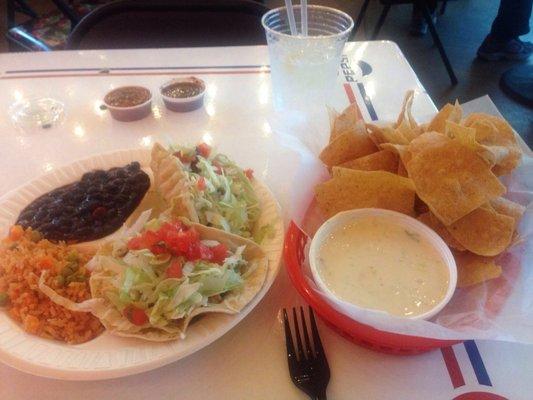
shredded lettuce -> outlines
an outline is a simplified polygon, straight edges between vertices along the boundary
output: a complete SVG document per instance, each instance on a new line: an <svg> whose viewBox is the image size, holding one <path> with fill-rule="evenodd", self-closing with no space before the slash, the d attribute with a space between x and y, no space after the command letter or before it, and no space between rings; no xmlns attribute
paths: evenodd
<svg viewBox="0 0 533 400"><path fill-rule="evenodd" d="M147 314L150 325L163 329L173 326L173 321L190 316L195 309L210 304L220 303L224 294L242 286L244 282L244 272L249 264L243 257L244 245L229 253L222 265L203 260L187 261L180 257L168 255L168 257L156 256L149 249L129 250L123 256L99 256L98 263L106 274L99 274L99 283L104 289L105 297L121 312L131 305L143 309ZM179 259L182 263L182 276L178 278L167 278L166 271L172 262ZM162 220L152 220L144 224L146 230L163 224ZM203 244L209 247L217 246L220 242L213 240L202 240Z"/></svg>
<svg viewBox="0 0 533 400"><path fill-rule="evenodd" d="M252 231L260 213L259 201L250 181L239 166L224 155L212 151L210 157L206 158L195 154L194 148L172 146L171 149L192 157L196 156L197 160L194 164L194 168L189 164L183 164L193 185L191 189L195 208L202 224L215 227L247 238L252 238ZM196 184L203 176L205 183L205 189L200 190ZM224 173L217 173L216 166L220 166Z"/></svg>

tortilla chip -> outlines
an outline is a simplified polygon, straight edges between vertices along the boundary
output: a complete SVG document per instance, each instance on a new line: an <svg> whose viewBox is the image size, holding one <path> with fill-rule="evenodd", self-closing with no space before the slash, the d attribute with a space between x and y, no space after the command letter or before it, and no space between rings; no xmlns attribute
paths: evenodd
<svg viewBox="0 0 533 400"><path fill-rule="evenodd" d="M503 197L498 197L490 200L490 204L495 211L499 213L510 217L514 219L515 225L514 229L516 229L526 209L525 207L519 204L507 199Z"/></svg>
<svg viewBox="0 0 533 400"><path fill-rule="evenodd" d="M427 132L421 135L412 141L410 143L405 149L411 153L411 157L416 155L421 152L428 149L438 147L444 144L444 143L448 143L451 139L445 135L437 132L431 131L433 132ZM409 162L403 156L404 163ZM402 157L402 154L399 155Z"/></svg>
<svg viewBox="0 0 533 400"><path fill-rule="evenodd" d="M384 127L373 124L367 123L365 124L368 134L369 138L373 141L376 146L378 146L383 143L386 143L386 139L382 131L382 128Z"/></svg>
<svg viewBox="0 0 533 400"><path fill-rule="evenodd" d="M515 224L515 220L511 217L499 213L489 208L480 207L447 227L451 235L468 250L476 254L484 256L494 256L499 254L507 249L511 242Z"/></svg>
<svg viewBox="0 0 533 400"><path fill-rule="evenodd" d="M414 90L408 90L405 95L401 110L399 114L398 118L396 122L396 127L401 125L405 121L412 127L418 126L418 125L412 116L411 109L415 94Z"/></svg>
<svg viewBox="0 0 533 400"><path fill-rule="evenodd" d="M326 106L328 114L330 125L330 134L329 143L336 137L333 137L338 135L334 134L334 130L335 122L339 116L339 112L332 107L328 106Z"/></svg>
<svg viewBox="0 0 533 400"><path fill-rule="evenodd" d="M494 257L484 257L468 252L454 252L454 255L457 266L458 277L457 282L457 287L462 288L475 285L486 281L492 279L498 278L502 273L502 267L495 262Z"/></svg>
<svg viewBox="0 0 533 400"><path fill-rule="evenodd" d="M422 127L418 125L415 119L413 118L411 110L415 94L414 90L411 90L406 93L400 114L395 125L397 133L406 139L408 143L415 138L420 135L423 131Z"/></svg>
<svg viewBox="0 0 533 400"><path fill-rule="evenodd" d="M330 143L342 134L354 130L358 121L362 120L362 116L357 105L353 103L346 108L340 115L337 113L330 113L330 116L333 117L333 121L330 134Z"/></svg>
<svg viewBox="0 0 533 400"><path fill-rule="evenodd" d="M405 169L405 164L403 163L401 159L400 158L398 165L398 167L397 174L402 177L408 177L408 173L406 167Z"/></svg>
<svg viewBox="0 0 533 400"><path fill-rule="evenodd" d="M449 225L468 214L488 201L505 193L505 187L490 170L485 161L473 150L456 141L444 137L446 140L440 140L415 154L406 166L409 176L413 180L418 196L428 205L431 210L445 225Z"/></svg>
<svg viewBox="0 0 533 400"><path fill-rule="evenodd" d="M406 138L407 142L408 143L423 133L423 132L422 128L418 126L418 125L414 128L408 125L406 121L404 120L401 125L396 128L397 135L401 135L402 137Z"/></svg>
<svg viewBox="0 0 533 400"><path fill-rule="evenodd" d="M517 146L517 141L512 128L505 119L492 115L481 113L473 113L467 116L463 124L468 127L473 127L476 131L476 140L481 144L490 145L494 145Z"/></svg>
<svg viewBox="0 0 533 400"><path fill-rule="evenodd" d="M494 166L492 170L495 175L497 176L501 176L510 174L516 167L520 162L521 157L521 153L518 153L514 152L516 153L511 153L512 158L509 158L504 164L498 165L498 164Z"/></svg>
<svg viewBox="0 0 533 400"><path fill-rule="evenodd" d="M409 136L404 134L403 128L399 129L392 124L385 124L380 126L371 124L366 124L369 136L374 143L379 146L384 143L400 144L404 145L408 144L410 140Z"/></svg>
<svg viewBox="0 0 533 400"><path fill-rule="evenodd" d="M387 150L400 156L399 164L400 163L404 165L409 162L411 158L411 154L408 149L408 145L395 144L391 143L384 143L379 146L382 150ZM400 166L398 166L397 174L400 169ZM405 171L405 175L401 176L407 176L407 171Z"/></svg>
<svg viewBox="0 0 533 400"><path fill-rule="evenodd" d="M356 158L362 157L375 152L378 150L376 146L368 136L363 122L360 120L355 128L350 131L341 134L337 137L322 150L319 157L325 165L330 168Z"/></svg>
<svg viewBox="0 0 533 400"><path fill-rule="evenodd" d="M417 215L425 213L430 211L428 206L418 197L420 196L415 195L415 204L414 206L415 212Z"/></svg>
<svg viewBox="0 0 533 400"><path fill-rule="evenodd" d="M379 170L396 173L398 169L398 161L399 159L398 155L390 151L382 150L375 153L346 162L340 165L340 167L358 170L374 171Z"/></svg>
<svg viewBox="0 0 533 400"><path fill-rule="evenodd" d="M405 145L410 142L409 129L401 129L390 126L383 126L382 129L383 136L386 144L387 143L400 144ZM406 130L408 134L406 136Z"/></svg>
<svg viewBox="0 0 533 400"><path fill-rule="evenodd" d="M414 204L414 188L411 180L385 171L362 171L336 167L333 170L333 179L316 186L315 191L318 206L328 218L342 211L360 208L382 208L396 211L406 214L412 215Z"/></svg>
<svg viewBox="0 0 533 400"><path fill-rule="evenodd" d="M487 147L498 156L493 172L498 176L507 174L517 167L520 162L522 152L518 144L512 127L502 118L482 113L472 113L464 120L464 125L473 129L476 131L476 139L478 143Z"/></svg>
<svg viewBox="0 0 533 400"><path fill-rule="evenodd" d="M191 186L184 168L180 160L168 151L159 143L155 143L152 149L150 166L153 172L154 178L154 186L175 215L179 216L183 216L194 222L199 222L199 218L195 208L190 187Z"/></svg>
<svg viewBox="0 0 533 400"><path fill-rule="evenodd" d="M443 134L445 133L445 128L447 120L457 123L459 123L461 119L462 115L462 110L457 101L454 105L447 103L435 116L429 124L426 129L426 131L434 131Z"/></svg>
<svg viewBox="0 0 533 400"><path fill-rule="evenodd" d="M444 241L447 245L460 251L464 251L465 247L460 244L449 232L443 224L429 211L418 216L417 219L426 225L437 233Z"/></svg>
<svg viewBox="0 0 533 400"><path fill-rule="evenodd" d="M499 146L485 146L478 143L476 139L476 130L456 123L451 121L446 121L445 133L449 137L456 140L469 147L482 157L492 168L498 161L507 156L508 152L506 148Z"/></svg>

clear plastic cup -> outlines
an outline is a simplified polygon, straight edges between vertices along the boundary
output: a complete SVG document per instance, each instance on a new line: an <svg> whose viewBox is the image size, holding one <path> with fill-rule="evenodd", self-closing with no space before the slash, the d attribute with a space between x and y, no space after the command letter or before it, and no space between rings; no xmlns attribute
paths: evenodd
<svg viewBox="0 0 533 400"><path fill-rule="evenodd" d="M63 119L64 113L64 104L59 101L49 97L32 97L30 98L23 98L12 104L9 110L9 113L15 126L23 130L30 129L37 127L47 129L58 123Z"/></svg>
<svg viewBox="0 0 533 400"><path fill-rule="evenodd" d="M333 8L313 5L308 7L308 36L301 35L301 6L294 6L294 12L298 34L291 35L288 16L286 7L276 8L266 13L261 20L266 33L270 59L274 103L276 108L282 110L307 110L310 105L323 106L327 103L328 96L335 84L344 45L353 27L353 21L349 15L339 10Z"/></svg>

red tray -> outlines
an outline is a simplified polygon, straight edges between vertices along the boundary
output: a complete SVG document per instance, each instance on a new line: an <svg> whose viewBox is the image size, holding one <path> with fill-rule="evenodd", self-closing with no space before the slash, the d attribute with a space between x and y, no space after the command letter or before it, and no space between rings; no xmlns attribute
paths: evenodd
<svg viewBox="0 0 533 400"><path fill-rule="evenodd" d="M284 248L284 261L290 280L301 296L330 327L349 340L359 345L378 351L393 354L403 355L416 354L452 345L462 341L431 339L382 331L356 321L340 313L333 308L323 299L321 294L312 288L307 281L303 271L302 265L305 258L304 249L309 238L298 226L295 222L291 221L285 237Z"/></svg>

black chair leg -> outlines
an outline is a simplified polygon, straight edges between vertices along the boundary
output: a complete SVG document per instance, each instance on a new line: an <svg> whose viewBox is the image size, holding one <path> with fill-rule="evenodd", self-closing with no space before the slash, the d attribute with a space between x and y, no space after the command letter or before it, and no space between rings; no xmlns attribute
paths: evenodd
<svg viewBox="0 0 533 400"><path fill-rule="evenodd" d="M429 30L432 36L434 44L436 45L439 51L441 57L444 63L452 84L453 85L457 85L458 81L455 74L453 69L450 63L444 48L433 23L431 16L424 0L415 0L415 2L419 7L422 11L425 20L428 25Z"/></svg>
<svg viewBox="0 0 533 400"><path fill-rule="evenodd" d="M13 0L15 4L15 9L20 12L25 14L33 18L38 18L38 16L36 12L23 0ZM8 4L10 1L8 0Z"/></svg>
<svg viewBox="0 0 533 400"><path fill-rule="evenodd" d="M15 22L15 10L13 2L13 0L7 0L6 7L6 25L8 29L12 28L14 26Z"/></svg>
<svg viewBox="0 0 533 400"><path fill-rule="evenodd" d="M374 40L376 39L378 35L380 30L384 23L387 15L392 5L388 4L386 5L385 5L379 18L371 38Z"/></svg>
<svg viewBox="0 0 533 400"><path fill-rule="evenodd" d="M371 0L365 0L361 7L351 34L350 39L351 40L355 37L358 30L366 14L367 8L370 1Z"/></svg>
<svg viewBox="0 0 533 400"><path fill-rule="evenodd" d="M440 11L440 15L444 15L445 11L446 11L447 1L448 0L444 0L442 3Z"/></svg>
<svg viewBox="0 0 533 400"><path fill-rule="evenodd" d="M55 5L71 22L71 29L76 25L78 24L81 18L71 7L62 0L52 0L52 1Z"/></svg>

